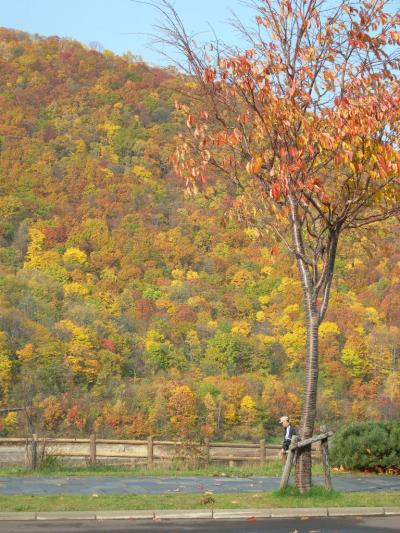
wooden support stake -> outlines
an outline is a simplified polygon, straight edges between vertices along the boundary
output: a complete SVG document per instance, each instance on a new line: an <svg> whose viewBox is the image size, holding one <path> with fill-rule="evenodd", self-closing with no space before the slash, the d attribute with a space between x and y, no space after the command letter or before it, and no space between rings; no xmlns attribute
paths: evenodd
<svg viewBox="0 0 400 533"><path fill-rule="evenodd" d="M96 456L96 436L95 434L91 434L90 437L90 463L95 466L97 457Z"/></svg>
<svg viewBox="0 0 400 533"><path fill-rule="evenodd" d="M147 466L149 469L153 467L154 461L154 453L153 449L154 447L153 436L149 436L147 440Z"/></svg>
<svg viewBox="0 0 400 533"><path fill-rule="evenodd" d="M295 435L292 437L292 441L288 451L286 461L282 475L280 485L280 489L283 489L287 487L292 467L296 453L296 448L299 437Z"/></svg>
<svg viewBox="0 0 400 533"><path fill-rule="evenodd" d="M316 442L320 441L333 435L334 434L331 431L323 433L316 435L310 438L302 440L303 441L298 442L297 447L300 448Z"/></svg>
<svg viewBox="0 0 400 533"><path fill-rule="evenodd" d="M320 448L321 454L321 459L323 467L324 475L324 482L326 490L331 490L333 489L331 476L330 473L329 457L328 438L326 438L321 440Z"/></svg>
<svg viewBox="0 0 400 533"><path fill-rule="evenodd" d="M260 457L260 462L261 464L265 464L266 460L266 444L265 439L261 439L259 443L260 447L259 453Z"/></svg>
<svg viewBox="0 0 400 533"><path fill-rule="evenodd" d="M312 446L312 451L315 450L315 457L316 461L320 463L322 462L321 447L322 439L319 444L319 446L317 442L317 445L314 449Z"/></svg>

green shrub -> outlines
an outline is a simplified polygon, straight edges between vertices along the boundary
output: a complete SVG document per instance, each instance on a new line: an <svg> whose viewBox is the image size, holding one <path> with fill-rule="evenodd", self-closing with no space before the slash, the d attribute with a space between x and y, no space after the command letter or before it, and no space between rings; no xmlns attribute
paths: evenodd
<svg viewBox="0 0 400 533"><path fill-rule="evenodd" d="M340 429L334 436L330 453L331 465L353 470L363 470L367 469L377 470L395 468L399 468L400 464L400 422L359 422L347 425Z"/></svg>

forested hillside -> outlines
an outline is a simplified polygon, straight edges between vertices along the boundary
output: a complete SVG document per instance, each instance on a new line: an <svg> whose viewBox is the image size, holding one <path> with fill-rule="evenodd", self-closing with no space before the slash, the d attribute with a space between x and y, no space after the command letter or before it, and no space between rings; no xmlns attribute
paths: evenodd
<svg viewBox="0 0 400 533"><path fill-rule="evenodd" d="M85 434L94 431L103 436L141 437L149 434L257 439L275 432L280 414L300 415L305 339L301 303L301 288L292 259L271 239L243 226L229 212L229 199L220 183L215 193L211 180L197 196L185 196L183 183L172 174L168 161L176 134L182 126L174 104L183 82L172 69L151 68L130 55L121 57L88 49L76 42L54 37L44 39L2 28L0 40L0 406L27 407L37 433ZM336 266L336 277L326 321L321 325L320 419L333 427L341 420L400 418L400 257L399 222L376 226L343 243ZM0 434L23 434L26 430L25 415L10 413L0 418Z"/></svg>

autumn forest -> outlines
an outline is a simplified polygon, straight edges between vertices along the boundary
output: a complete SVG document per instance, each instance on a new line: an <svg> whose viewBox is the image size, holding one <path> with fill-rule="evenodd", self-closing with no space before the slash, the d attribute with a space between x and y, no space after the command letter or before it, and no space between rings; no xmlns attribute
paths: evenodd
<svg viewBox="0 0 400 533"><path fill-rule="evenodd" d="M90 49L74 41L53 37L47 39L1 28L0 43L0 407L23 407L25 412L10 412L0 416L0 435L24 435L29 429L44 434L86 435L93 432L105 437L138 438L150 435L254 440L279 434L278 418L286 413L299 421L304 379L305 330L302 291L293 257L268 234L247 226L232 215L228 182L210 179L198 194L187 195L183 181L174 173L169 160L175 137L186 125L174 102L182 97L182 84L191 87L173 68L151 68L138 57ZM317 422L336 428L342 421L400 419L400 262L399 221L394 219L342 236L328 310L320 329L320 365Z"/></svg>

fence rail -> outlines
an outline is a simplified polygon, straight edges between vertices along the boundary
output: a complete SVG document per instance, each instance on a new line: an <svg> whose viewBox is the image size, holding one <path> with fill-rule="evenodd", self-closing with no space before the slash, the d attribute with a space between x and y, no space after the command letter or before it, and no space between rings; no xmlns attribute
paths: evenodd
<svg viewBox="0 0 400 533"><path fill-rule="evenodd" d="M277 458L281 446L266 443L263 439L256 443L202 442L195 442L156 440L151 436L144 440L102 439L93 434L88 438L51 438L34 435L27 438L16 437L0 438L0 463L24 462L31 467L36 468L38 461L38 457L48 456L77 459L93 464L100 460L105 464L108 458L112 461L125 462L131 464L145 464L150 468L157 463L166 463L178 459L188 460L199 459L206 463L217 462L228 463L232 466L236 463L258 463L263 464ZM314 456L318 450L314 447Z"/></svg>

